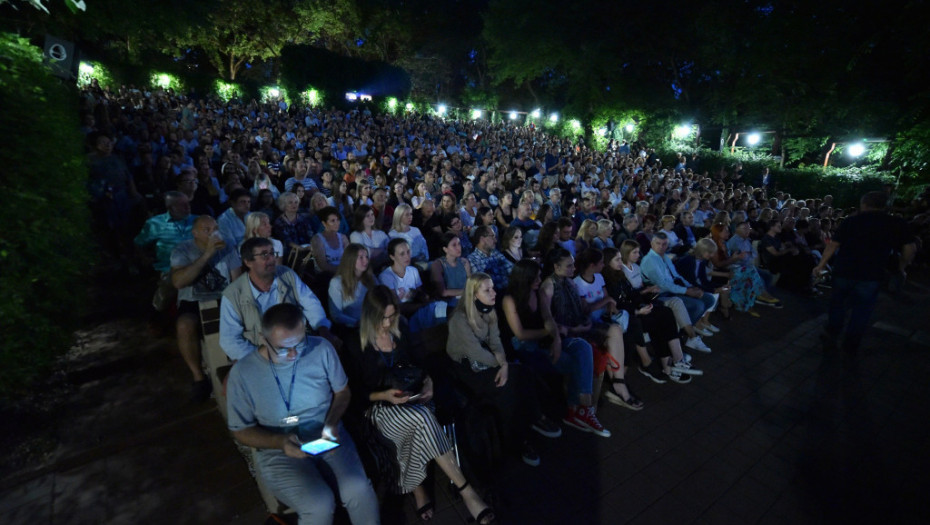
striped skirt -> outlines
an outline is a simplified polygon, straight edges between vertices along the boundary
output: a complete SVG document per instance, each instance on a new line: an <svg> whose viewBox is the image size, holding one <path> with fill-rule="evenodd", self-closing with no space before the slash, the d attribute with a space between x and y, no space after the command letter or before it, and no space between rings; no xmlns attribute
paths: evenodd
<svg viewBox="0 0 930 525"><path fill-rule="evenodd" d="M426 476L426 465L433 459L451 450L448 440L430 408L426 405L415 403L397 405L379 403L369 407L368 416L380 433L392 441L395 445L400 474L397 484L400 493L409 493L422 483Z"/></svg>

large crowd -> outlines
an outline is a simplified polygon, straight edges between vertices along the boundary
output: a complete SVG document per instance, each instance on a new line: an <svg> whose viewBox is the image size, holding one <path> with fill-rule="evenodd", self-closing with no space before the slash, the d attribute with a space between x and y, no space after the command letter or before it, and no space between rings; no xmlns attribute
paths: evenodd
<svg viewBox="0 0 930 525"><path fill-rule="evenodd" d="M159 276L153 287L152 307L176 318L178 347L192 373L192 399L206 401L213 390L201 364L199 301L220 299L220 345L233 365L226 385L229 427L238 442L258 449L262 478L278 498L309 522L330 520L336 501L320 470L334 472L341 500L355 523L377 523L377 500L359 459L359 452L341 421L354 415L389 443L381 473L397 493L413 493L421 519L433 516L425 485L427 463L434 460L460 491L468 510L480 523L494 522L494 514L465 478L436 417L462 397L494 412L499 445L532 466L540 463L532 436L559 437L564 426L608 438L612 433L598 420L599 399L635 412L648 406L631 388L630 372L654 383L689 383L703 374L692 354L710 353L711 337L725 327L720 319L760 318L787 292L816 298L830 285L829 244L852 211L834 207L833 197L797 198L781 191L769 175L746 173L740 166L709 175L697 155L682 155L667 167L646 144L612 141L604 152L526 125L452 120L416 114L375 114L363 107L349 111L290 107L284 103L230 102L125 87L110 93L93 84L83 92L94 216L103 243L130 269L146 256ZM301 446L321 438L341 446L310 458Z"/></svg>

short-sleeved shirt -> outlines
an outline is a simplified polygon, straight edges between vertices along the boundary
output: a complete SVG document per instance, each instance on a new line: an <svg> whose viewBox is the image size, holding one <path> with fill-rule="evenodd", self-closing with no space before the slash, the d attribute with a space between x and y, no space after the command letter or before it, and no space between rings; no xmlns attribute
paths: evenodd
<svg viewBox="0 0 930 525"><path fill-rule="evenodd" d="M414 291L422 286L422 282L418 270L412 266L406 267L404 276L398 276L391 267L385 268L379 276L379 282L384 285L393 290L402 303L408 302L414 295Z"/></svg>
<svg viewBox="0 0 930 525"><path fill-rule="evenodd" d="M230 270L236 266L237 257L234 249L227 248L214 254L210 261L206 264L194 282L178 291L178 301L202 301L220 299L223 291L230 281ZM170 258L171 268L180 268L188 266L196 261L204 253L195 243L192 239L179 243L173 250Z"/></svg>
<svg viewBox="0 0 930 525"><path fill-rule="evenodd" d="M134 239L135 244L142 246L155 242L156 250L154 268L161 272L168 272L171 267L170 257L173 250L179 243L192 238L192 226L196 216L190 215L182 219L176 220L171 217L170 213L164 213L148 219L140 232Z"/></svg>
<svg viewBox="0 0 930 525"><path fill-rule="evenodd" d="M834 267L833 274L838 277L856 280L872 281L881 280L884 275L883 271L893 250L900 249L903 245L913 241L911 230L904 220L879 211L869 211L845 218L831 239L841 244L832 262Z"/></svg>
<svg viewBox="0 0 930 525"><path fill-rule="evenodd" d="M580 275L574 278L574 282L579 295L584 299L586 303L591 304L597 302L605 297L605 281L603 277L600 273L595 273L593 282L589 283L583 279Z"/></svg>
<svg viewBox="0 0 930 525"><path fill-rule="evenodd" d="M230 372L227 389L228 428L234 432L258 425L273 432L290 432L294 425L286 425L283 419L289 416L298 416L298 437L305 441L319 438L332 401L333 393L341 391L347 386L347 378L335 350L329 342L322 338L310 336L306 350L291 364L273 364L258 352L253 352L239 360ZM294 376L294 388L291 394L290 387L292 372ZM290 410L286 408L285 399L290 402ZM277 382L272 367L277 375Z"/></svg>

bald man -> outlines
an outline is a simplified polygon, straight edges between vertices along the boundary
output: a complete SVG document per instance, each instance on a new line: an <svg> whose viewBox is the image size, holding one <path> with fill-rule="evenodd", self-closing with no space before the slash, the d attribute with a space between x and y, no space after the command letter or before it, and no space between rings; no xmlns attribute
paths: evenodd
<svg viewBox="0 0 930 525"><path fill-rule="evenodd" d="M233 248L228 246L219 234L217 222L211 217L204 215L194 221L192 229L193 238L178 244L171 253L171 282L178 291L178 316L176 324L179 350L193 376L191 397L194 402L202 402L209 398L212 388L210 381L204 376L201 366L201 350L199 344L200 327L198 301L219 299L225 287L241 273L232 256Z"/></svg>

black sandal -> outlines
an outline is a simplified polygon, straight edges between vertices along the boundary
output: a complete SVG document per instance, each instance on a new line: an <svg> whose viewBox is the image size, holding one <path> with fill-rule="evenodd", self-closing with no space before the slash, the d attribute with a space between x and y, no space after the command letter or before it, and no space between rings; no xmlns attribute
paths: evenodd
<svg viewBox="0 0 930 525"><path fill-rule="evenodd" d="M480 512L476 517L470 517L467 521L470 523L477 523L480 525L489 525L496 522L496 517L492 508L488 506ZM463 490L469 486L470 482L467 480L461 487L452 485L460 496ZM464 496L463 501L464 503Z"/></svg>
<svg viewBox="0 0 930 525"><path fill-rule="evenodd" d="M625 379L621 378L609 378L608 380L611 385L606 393L605 397L611 402L618 405L631 410L638 411L644 409L644 403L639 399L635 395L629 387L627 387L630 396L624 399L620 394L614 391L613 384L626 384Z"/></svg>
<svg viewBox="0 0 930 525"><path fill-rule="evenodd" d="M422 522L427 522L431 520L433 516L427 517L429 518L425 517L426 514L434 509L434 504L431 500L416 510L416 513Z"/></svg>

